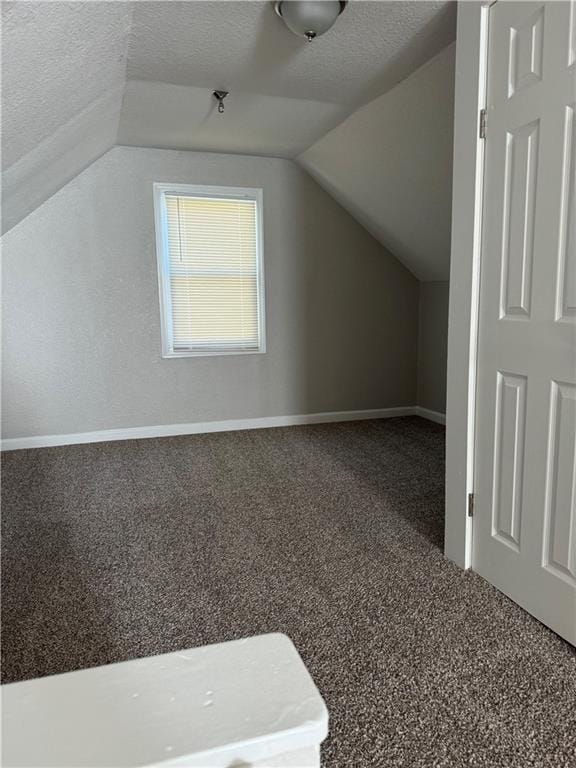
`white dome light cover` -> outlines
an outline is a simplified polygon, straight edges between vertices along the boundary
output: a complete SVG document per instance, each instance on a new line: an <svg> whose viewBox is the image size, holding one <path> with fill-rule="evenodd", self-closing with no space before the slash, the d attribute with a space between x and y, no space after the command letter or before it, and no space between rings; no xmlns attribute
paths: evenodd
<svg viewBox="0 0 576 768"><path fill-rule="evenodd" d="M274 5L276 13L283 19L286 25L294 34L306 38L310 41L323 34L331 28L338 17L343 11L347 3L340 0L278 0Z"/></svg>

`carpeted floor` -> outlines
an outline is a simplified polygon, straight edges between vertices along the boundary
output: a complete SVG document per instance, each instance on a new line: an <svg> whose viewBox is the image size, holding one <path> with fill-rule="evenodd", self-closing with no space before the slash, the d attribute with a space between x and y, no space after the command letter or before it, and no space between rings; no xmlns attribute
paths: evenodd
<svg viewBox="0 0 576 768"><path fill-rule="evenodd" d="M3 456L3 682L13 681L271 631L284 631L294 640L328 705L332 732L322 751L327 768L401 767L564 768L576 767L576 656L573 649L474 574L463 572L442 558L444 429L417 417L390 420L326 425L11 452Z"/></svg>

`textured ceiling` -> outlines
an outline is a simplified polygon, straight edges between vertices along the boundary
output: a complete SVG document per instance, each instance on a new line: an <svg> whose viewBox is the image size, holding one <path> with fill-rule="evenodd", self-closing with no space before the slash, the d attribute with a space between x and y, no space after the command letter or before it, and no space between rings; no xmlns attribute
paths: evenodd
<svg viewBox="0 0 576 768"><path fill-rule="evenodd" d="M3 231L15 224L115 143L144 146L296 157L364 103L392 88L455 39L456 4L447 0L376 2L352 0L332 30L310 44L290 33L274 13L271 2L225 0L174 2L170 0L92 1L2 0L2 147ZM215 87L230 90L224 115L216 114L210 93Z"/></svg>
<svg viewBox="0 0 576 768"><path fill-rule="evenodd" d="M450 46L393 89L358 110L311 147L299 158L300 162L332 195L421 280L448 280L450 257L452 154L453 148L453 113L455 46Z"/></svg>
<svg viewBox="0 0 576 768"><path fill-rule="evenodd" d="M339 123L347 115L347 110L338 104L233 91L226 99L225 114L219 114L212 90L144 81L129 81L126 87L117 143L127 145L174 149L183 149L285 157L293 157L303 151L319 137Z"/></svg>
<svg viewBox="0 0 576 768"><path fill-rule="evenodd" d="M205 89L223 88L239 92L308 101L295 110L306 119L290 121L279 142L281 153L294 155L326 130L326 114L343 116L345 112L330 112L326 102L344 106L349 113L356 105L386 91L451 42L455 33L455 4L445 0L378 2L352 0L332 30L311 44L291 34L274 13L271 2L189 0L185 2L135 0L131 2L46 2L42 0L2 1L2 61L3 79L2 166L8 168L105 94L125 82L125 78ZM228 123L230 142L254 142L254 119ZM173 132L187 135L182 148L207 149L200 130L197 145L185 119ZM278 131L278 122L267 110L277 110L279 102L258 100L264 125ZM195 114L204 109L205 96L199 91L190 91L191 109ZM164 146L162 133L147 139L153 145ZM130 93L129 108L139 111ZM151 95L142 88L138 91L148 101ZM126 133L126 121L123 140L134 142ZM283 104L281 112L297 105ZM225 150L226 140L222 135L221 146Z"/></svg>
<svg viewBox="0 0 576 768"><path fill-rule="evenodd" d="M128 79L117 142L129 145L295 157L347 116L359 102L390 88L448 44L454 38L454 5L444 2L351 2L330 31L311 44L290 33L274 12L271 2L220 1L216 2L146 2L135 2L127 68ZM216 88L230 90L224 117L216 114L211 93Z"/></svg>
<svg viewBox="0 0 576 768"><path fill-rule="evenodd" d="M204 2L136 2L128 62L128 78L208 88L218 88L293 98L333 102L351 106L382 93L404 78L451 42L455 36L455 5L444 0L377 2L351 1L332 29L311 44L289 32L274 12L271 2L236 1Z"/></svg>
<svg viewBox="0 0 576 768"><path fill-rule="evenodd" d="M2 166L8 167L49 137L103 95L123 84L125 78L126 50L131 24L131 5L120 2L18 2L2 2Z"/></svg>
<svg viewBox="0 0 576 768"><path fill-rule="evenodd" d="M123 98L124 86L120 85L96 100L13 164L2 172L2 232L7 231L113 146L116 142L118 129L118 118Z"/></svg>

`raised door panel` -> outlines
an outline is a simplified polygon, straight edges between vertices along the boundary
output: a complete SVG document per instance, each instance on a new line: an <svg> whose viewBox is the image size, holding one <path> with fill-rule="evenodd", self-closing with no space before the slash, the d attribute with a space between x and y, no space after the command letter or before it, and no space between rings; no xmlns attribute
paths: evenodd
<svg viewBox="0 0 576 768"><path fill-rule="evenodd" d="M546 503L545 536L543 548L543 567L576 587L576 385L552 381L551 392L550 419L546 489Z"/></svg>
<svg viewBox="0 0 576 768"><path fill-rule="evenodd" d="M576 63L576 4L575 0L571 0L570 9L568 35L569 39L568 44L568 66L570 67Z"/></svg>
<svg viewBox="0 0 576 768"><path fill-rule="evenodd" d="M507 133L506 138L504 184L504 204L502 230L502 261L500 317L528 318L530 314L534 249L534 234L539 142L539 121L535 121Z"/></svg>
<svg viewBox="0 0 576 768"><path fill-rule="evenodd" d="M576 104L572 104L565 107L562 167L562 180L559 235L558 266L556 301L556 320L574 320L576 316L576 162Z"/></svg>
<svg viewBox="0 0 576 768"><path fill-rule="evenodd" d="M525 377L501 372L497 372L497 379L493 485L493 503L492 534L494 538L517 552L520 547L520 540L524 459L524 448L527 381Z"/></svg>
<svg viewBox="0 0 576 768"><path fill-rule="evenodd" d="M541 81L543 64L544 26L544 6L540 6L532 13L515 25L510 27L509 58L508 75L508 93L509 97L521 90Z"/></svg>

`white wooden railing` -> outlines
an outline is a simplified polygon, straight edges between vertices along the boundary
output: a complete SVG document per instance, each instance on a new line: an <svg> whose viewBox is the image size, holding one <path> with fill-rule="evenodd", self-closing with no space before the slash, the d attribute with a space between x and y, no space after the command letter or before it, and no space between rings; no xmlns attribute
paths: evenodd
<svg viewBox="0 0 576 768"><path fill-rule="evenodd" d="M292 642L283 634L271 634L2 686L2 767L31 766L46 768L91 768L145 766L212 768L317 768L320 764L320 744L328 733L328 716L325 704Z"/></svg>

